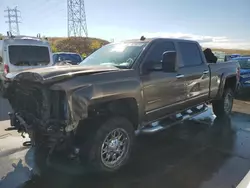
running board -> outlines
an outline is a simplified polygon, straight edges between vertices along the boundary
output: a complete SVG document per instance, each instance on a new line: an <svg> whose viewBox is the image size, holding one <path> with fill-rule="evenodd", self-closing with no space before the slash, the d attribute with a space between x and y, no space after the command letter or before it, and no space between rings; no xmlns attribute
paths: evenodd
<svg viewBox="0 0 250 188"><path fill-rule="evenodd" d="M136 134L151 134L164 130L184 121L189 119L206 111L207 111L208 108L206 104L202 105L200 105L184 111L173 116L167 118L163 120L155 122L149 125L145 126L141 129L136 131Z"/></svg>

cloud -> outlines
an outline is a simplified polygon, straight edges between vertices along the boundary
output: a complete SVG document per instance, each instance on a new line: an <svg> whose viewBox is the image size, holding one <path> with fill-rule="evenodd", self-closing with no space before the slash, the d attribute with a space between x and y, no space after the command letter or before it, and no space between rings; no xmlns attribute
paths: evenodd
<svg viewBox="0 0 250 188"><path fill-rule="evenodd" d="M158 32L154 33L143 33L142 35L146 37L147 38L161 37L166 38L175 38L193 40L197 41L204 47L216 48L235 49L250 49L250 41L234 40L227 38L229 37L223 36L207 36L190 34L178 32L176 33L167 33Z"/></svg>

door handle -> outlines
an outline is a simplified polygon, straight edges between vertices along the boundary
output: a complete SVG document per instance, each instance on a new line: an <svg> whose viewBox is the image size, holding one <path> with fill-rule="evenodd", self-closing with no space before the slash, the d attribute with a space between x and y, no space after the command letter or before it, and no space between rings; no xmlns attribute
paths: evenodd
<svg viewBox="0 0 250 188"><path fill-rule="evenodd" d="M204 74L208 74L209 72L210 71L206 70L202 73Z"/></svg>
<svg viewBox="0 0 250 188"><path fill-rule="evenodd" d="M185 76L181 74L179 74L175 77L178 78L183 78Z"/></svg>

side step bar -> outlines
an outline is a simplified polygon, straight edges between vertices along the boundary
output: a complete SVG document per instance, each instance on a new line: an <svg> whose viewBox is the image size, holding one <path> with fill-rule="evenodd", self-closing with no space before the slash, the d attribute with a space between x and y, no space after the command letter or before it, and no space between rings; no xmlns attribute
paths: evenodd
<svg viewBox="0 0 250 188"><path fill-rule="evenodd" d="M208 108L206 104L202 105L200 105L190 109L184 111L175 115L174 119L173 121L173 117L171 118L169 118L169 117L163 120L155 122L149 125L144 127L141 129L136 131L136 134L151 134L164 130L173 126L181 122L189 119L206 111L207 111Z"/></svg>

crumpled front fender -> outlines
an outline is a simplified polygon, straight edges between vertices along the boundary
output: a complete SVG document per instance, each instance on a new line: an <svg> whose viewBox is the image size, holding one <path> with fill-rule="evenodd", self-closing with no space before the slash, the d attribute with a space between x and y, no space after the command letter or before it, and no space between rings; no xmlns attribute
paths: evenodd
<svg viewBox="0 0 250 188"><path fill-rule="evenodd" d="M65 128L66 131L69 132L75 129L79 123L79 121L87 118L88 116L88 107L89 103L92 98L93 94L93 87L91 86L86 86L88 87L81 88L74 91L66 92L66 95L68 106L69 123L68 124Z"/></svg>

